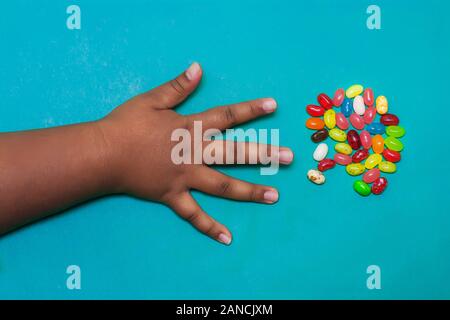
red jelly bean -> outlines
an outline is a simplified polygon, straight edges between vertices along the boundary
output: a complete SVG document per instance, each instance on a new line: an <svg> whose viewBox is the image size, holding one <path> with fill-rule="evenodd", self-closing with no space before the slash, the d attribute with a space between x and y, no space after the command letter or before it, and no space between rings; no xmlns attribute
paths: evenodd
<svg viewBox="0 0 450 320"><path fill-rule="evenodd" d="M359 149L361 147L361 143L359 135L355 130L349 130L347 134L347 140L352 149L355 150Z"/></svg>
<svg viewBox="0 0 450 320"><path fill-rule="evenodd" d="M347 165L351 163L352 163L352 157L351 157L348 155L343 154L339 153L335 153L334 157L334 161L338 164L343 165Z"/></svg>
<svg viewBox="0 0 450 320"><path fill-rule="evenodd" d="M333 106L333 103L330 97L324 93L321 93L317 98L317 100L322 107L328 110L329 108L330 110Z"/></svg>
<svg viewBox="0 0 450 320"><path fill-rule="evenodd" d="M364 103L367 107L373 106L374 102L374 94L372 89L370 88L366 88L364 91L363 95Z"/></svg>
<svg viewBox="0 0 450 320"><path fill-rule="evenodd" d="M380 121L380 122L386 126L395 126L399 124L399 119L396 115L392 114L385 114L381 116Z"/></svg>
<svg viewBox="0 0 450 320"><path fill-rule="evenodd" d="M315 117L319 117L324 115L325 111L325 110L322 106L312 105L308 105L306 108L307 113L312 116Z"/></svg>
<svg viewBox="0 0 450 320"><path fill-rule="evenodd" d="M372 186L371 189L372 193L378 195L382 193L386 188L388 184L388 182L386 178L385 177L381 177L379 178L378 178L374 181Z"/></svg>
<svg viewBox="0 0 450 320"><path fill-rule="evenodd" d="M370 149L372 145L372 138L369 132L365 130L362 130L360 133L360 139L362 146L366 149Z"/></svg>
<svg viewBox="0 0 450 320"><path fill-rule="evenodd" d="M350 115L350 121L353 127L358 130L362 130L364 127L365 123L362 117L355 113L354 113Z"/></svg>
<svg viewBox="0 0 450 320"><path fill-rule="evenodd" d="M359 163L369 157L369 151L366 149L362 149L357 151L356 151L352 157L352 161L355 163Z"/></svg>
<svg viewBox="0 0 450 320"><path fill-rule="evenodd" d="M339 128L343 130L347 130L349 127L349 123L346 117L341 113L336 113L335 118L336 120L336 124Z"/></svg>
<svg viewBox="0 0 450 320"><path fill-rule="evenodd" d="M371 124L374 119L376 115L376 109L372 106L371 106L366 109L366 110L363 117L364 119L365 124Z"/></svg>
<svg viewBox="0 0 450 320"><path fill-rule="evenodd" d="M322 160L321 160L318 165L318 170L322 172L333 168L335 167L336 163L333 159L326 158Z"/></svg>
<svg viewBox="0 0 450 320"><path fill-rule="evenodd" d="M399 162L401 159L401 155L399 152L385 148L383 152L383 156L387 161L394 162Z"/></svg>
<svg viewBox="0 0 450 320"><path fill-rule="evenodd" d="M378 168L374 168L369 170L364 174L363 179L363 181L367 183L371 183L378 179L380 176L380 171Z"/></svg>
<svg viewBox="0 0 450 320"><path fill-rule="evenodd" d="M345 97L345 93L344 89L340 88L335 93L332 101L334 106L335 106L339 107L342 103Z"/></svg>

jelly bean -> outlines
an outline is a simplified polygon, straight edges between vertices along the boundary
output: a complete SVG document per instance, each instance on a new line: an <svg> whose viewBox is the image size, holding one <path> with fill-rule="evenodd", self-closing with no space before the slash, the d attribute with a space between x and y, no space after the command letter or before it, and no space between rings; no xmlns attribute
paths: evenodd
<svg viewBox="0 0 450 320"><path fill-rule="evenodd" d="M380 121L380 122L386 126L395 126L399 124L399 119L396 115L392 114L385 114L381 116Z"/></svg>
<svg viewBox="0 0 450 320"><path fill-rule="evenodd" d="M386 147L394 151L401 151L403 150L403 146L402 142L394 137L390 136L384 140L384 142Z"/></svg>
<svg viewBox="0 0 450 320"><path fill-rule="evenodd" d="M312 169L307 172L307 176L310 181L316 184L320 185L324 183L326 179L325 180L325 176L321 172L317 170Z"/></svg>
<svg viewBox="0 0 450 320"><path fill-rule="evenodd" d="M324 128L324 124L325 125L323 120L319 118L308 118L306 122L306 127L310 129L319 130Z"/></svg>
<svg viewBox="0 0 450 320"><path fill-rule="evenodd" d="M382 136L380 135L375 135L372 139L372 148L374 152L380 154L383 152L384 148L384 140Z"/></svg>
<svg viewBox="0 0 450 320"><path fill-rule="evenodd" d="M323 160L326 156L328 152L328 145L324 143L320 143L316 148L314 152L313 153L313 159L317 161L319 161Z"/></svg>
<svg viewBox="0 0 450 320"><path fill-rule="evenodd" d="M345 98L343 103L341 107L341 110L343 114L345 117L349 117L352 113L353 110L352 101L351 99Z"/></svg>
<svg viewBox="0 0 450 320"><path fill-rule="evenodd" d="M336 164L334 160L332 159L327 158L322 160L321 160L318 165L318 170L322 172L323 172L330 169L334 168Z"/></svg>
<svg viewBox="0 0 450 320"><path fill-rule="evenodd" d="M401 137L405 134L405 130L403 127L399 126L388 126L386 130L387 135L397 138Z"/></svg>
<svg viewBox="0 0 450 320"><path fill-rule="evenodd" d="M386 97L384 96L378 96L376 100L376 108L377 112L381 115L386 114L388 110L388 101Z"/></svg>
<svg viewBox="0 0 450 320"><path fill-rule="evenodd" d="M314 117L318 117L323 116L326 110L321 106L313 105L308 105L306 108L307 113L312 116Z"/></svg>
<svg viewBox="0 0 450 320"><path fill-rule="evenodd" d="M380 171L378 168L374 168L369 170L364 174L363 179L363 181L367 183L371 183L373 182L380 177Z"/></svg>
<svg viewBox="0 0 450 320"><path fill-rule="evenodd" d="M382 156L379 154L371 154L367 159L365 162L365 167L368 169L372 169L378 165L382 160Z"/></svg>
<svg viewBox="0 0 450 320"><path fill-rule="evenodd" d="M321 93L317 98L317 100L322 107L328 110L329 108L330 110L333 106L332 100L331 100L329 96L324 93Z"/></svg>
<svg viewBox="0 0 450 320"><path fill-rule="evenodd" d="M361 143L359 135L355 130L349 130L347 134L347 140L352 149L355 150L359 149L361 147Z"/></svg>
<svg viewBox="0 0 450 320"><path fill-rule="evenodd" d="M363 129L365 125L364 121L362 117L355 113L354 113L350 115L350 121L352 125L355 129L361 130Z"/></svg>
<svg viewBox="0 0 450 320"><path fill-rule="evenodd" d="M369 185L363 181L359 180L358 180L354 182L353 187L355 191L359 194L363 196L367 196L371 193L371 189Z"/></svg>
<svg viewBox="0 0 450 320"><path fill-rule="evenodd" d="M362 174L365 170L365 166L360 163L352 163L346 166L346 172L350 175L354 176Z"/></svg>
<svg viewBox="0 0 450 320"><path fill-rule="evenodd" d="M355 97L353 101L353 108L356 114L361 115L363 115L365 112L365 107L363 99L363 97L359 95Z"/></svg>
<svg viewBox="0 0 450 320"><path fill-rule="evenodd" d="M359 95L363 92L363 86L357 84L350 86L346 91L346 96L349 98L353 98Z"/></svg>
<svg viewBox="0 0 450 320"><path fill-rule="evenodd" d="M368 124L372 123L375 118L376 114L376 109L372 106L371 106L367 108L365 113L364 114L363 118L365 123Z"/></svg>
<svg viewBox="0 0 450 320"><path fill-rule="evenodd" d="M396 165L394 163L387 161L381 161L378 166L379 170L386 173L392 173L396 171Z"/></svg>
<svg viewBox="0 0 450 320"><path fill-rule="evenodd" d="M386 178L385 177L381 177L377 179L373 182L371 189L371 190L373 194L378 195L382 193L386 188L388 184L388 182Z"/></svg>
<svg viewBox="0 0 450 320"><path fill-rule="evenodd" d="M336 113L336 124L339 128L343 130L347 130L349 127L349 123L347 119L343 114L344 113Z"/></svg>
<svg viewBox="0 0 450 320"><path fill-rule="evenodd" d="M351 163L352 163L352 157L351 157L348 155L339 153L335 153L334 157L334 161L338 164L343 165L347 165Z"/></svg>
<svg viewBox="0 0 450 320"><path fill-rule="evenodd" d="M355 152L352 157L352 161L355 163L359 163L368 158L369 154L368 150L364 149L362 149Z"/></svg>
<svg viewBox="0 0 450 320"><path fill-rule="evenodd" d="M334 128L329 131L329 135L332 139L336 141L341 142L345 141L347 137L347 134L343 131L337 128Z"/></svg>
<svg viewBox="0 0 450 320"><path fill-rule="evenodd" d="M361 145L366 149L370 149L372 145L372 140L371 136L369 132L365 130L364 130L360 132L360 137Z"/></svg>
<svg viewBox="0 0 450 320"><path fill-rule="evenodd" d="M312 134L311 139L315 143L323 141L328 138L328 130L324 129L321 129Z"/></svg>
<svg viewBox="0 0 450 320"><path fill-rule="evenodd" d="M369 107L373 106L374 102L374 94L372 89L370 88L366 88L364 91L363 97L365 105Z"/></svg>
<svg viewBox="0 0 450 320"><path fill-rule="evenodd" d="M385 132L385 127L383 124L376 122L378 123L372 123L368 125L367 124L366 130L371 134L384 134Z"/></svg>
<svg viewBox="0 0 450 320"><path fill-rule="evenodd" d="M352 153L352 149L349 144L343 143L337 143L335 146L336 153L337 152L341 154L348 155L350 155Z"/></svg>
<svg viewBox="0 0 450 320"><path fill-rule="evenodd" d="M336 114L334 110L330 109L326 111L324 115L324 121L326 126L330 129L334 128L336 125Z"/></svg>
<svg viewBox="0 0 450 320"><path fill-rule="evenodd" d="M392 162L399 162L401 159L401 154L398 152L393 150L387 149L386 148L383 152L383 156L387 161Z"/></svg>
<svg viewBox="0 0 450 320"><path fill-rule="evenodd" d="M339 107L342 103L345 97L345 93L344 89L340 88L342 89L338 89L335 93L332 101L334 106L335 106Z"/></svg>

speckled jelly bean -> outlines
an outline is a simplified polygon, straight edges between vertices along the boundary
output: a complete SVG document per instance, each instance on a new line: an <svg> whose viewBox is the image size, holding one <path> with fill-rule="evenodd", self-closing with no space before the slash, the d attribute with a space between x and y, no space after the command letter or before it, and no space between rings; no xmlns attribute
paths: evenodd
<svg viewBox="0 0 450 320"><path fill-rule="evenodd" d="M385 145L387 148L398 152L403 150L403 145L401 141L394 137L390 136L384 140Z"/></svg>
<svg viewBox="0 0 450 320"><path fill-rule="evenodd" d="M363 92L363 86L358 84L356 84L351 86L346 90L346 94L347 98L353 98L359 95Z"/></svg>
<svg viewBox="0 0 450 320"><path fill-rule="evenodd" d="M329 136L334 140L340 142L346 141L347 135L345 132L337 128L334 128L329 131Z"/></svg>
<svg viewBox="0 0 450 320"><path fill-rule="evenodd" d="M338 164L342 165L346 165L345 166L351 163L352 163L352 157L348 156L350 155L339 153L335 153L334 157L334 161Z"/></svg>
<svg viewBox="0 0 450 320"><path fill-rule="evenodd" d="M363 181L370 184L380 177L380 171L378 168L374 168L369 170L363 175Z"/></svg>
<svg viewBox="0 0 450 320"><path fill-rule="evenodd" d="M363 196L366 196L370 195L371 191L371 187L366 183L364 181L358 180L354 182L353 187L355 191L359 194Z"/></svg>
<svg viewBox="0 0 450 320"><path fill-rule="evenodd" d="M347 134L347 141L353 150L357 150L358 149L361 147L361 143L359 135L355 130L349 130Z"/></svg>
<svg viewBox="0 0 450 320"><path fill-rule="evenodd" d="M365 166L360 163L352 163L346 166L346 171L349 175L356 176L362 174L365 170Z"/></svg>
<svg viewBox="0 0 450 320"><path fill-rule="evenodd" d="M359 95L355 97L353 101L353 109L355 113L361 116L362 115L365 113L365 108L364 101L362 96Z"/></svg>
<svg viewBox="0 0 450 320"><path fill-rule="evenodd" d="M376 114L376 109L372 106L371 106L366 109L366 110L363 117L365 124L369 124L372 123L375 118Z"/></svg>
<svg viewBox="0 0 450 320"><path fill-rule="evenodd" d="M387 161L381 161L378 166L378 167L381 172L390 173L394 173L396 170L396 166L394 163Z"/></svg>
<svg viewBox="0 0 450 320"><path fill-rule="evenodd" d="M336 125L342 130L347 130L349 127L349 123L347 119L343 114L344 113L336 113Z"/></svg>
<svg viewBox="0 0 450 320"><path fill-rule="evenodd" d="M355 163L359 163L368 158L369 154L368 150L364 149L360 149L354 153L352 157L352 161Z"/></svg>
<svg viewBox="0 0 450 320"><path fill-rule="evenodd" d="M371 190L373 194L378 195L384 192L384 191L387 187L388 183L387 179L385 177L381 177L377 179L373 182L371 189Z"/></svg>
<svg viewBox="0 0 450 320"><path fill-rule="evenodd" d="M307 176L310 181L316 184L321 185L321 184L325 183L326 178L325 177L321 172L317 170L312 169L307 172Z"/></svg>
<svg viewBox="0 0 450 320"><path fill-rule="evenodd" d="M316 148L314 152L313 153L313 159L317 161L320 161L324 159L328 153L328 145L324 143L320 143Z"/></svg>
<svg viewBox="0 0 450 320"><path fill-rule="evenodd" d="M399 119L396 115L392 114L385 114L381 116L380 121L380 122L386 126L395 126L399 124Z"/></svg>
<svg viewBox="0 0 450 320"><path fill-rule="evenodd" d="M365 130L362 130L360 133L360 137L361 145L366 149L370 149L372 145L372 140L371 136L369 132Z"/></svg>
<svg viewBox="0 0 450 320"><path fill-rule="evenodd" d="M326 140L328 137L328 130L326 129L320 129L322 130L318 130L312 134L311 139L312 141L316 143Z"/></svg>
<svg viewBox="0 0 450 320"><path fill-rule="evenodd" d="M386 132L389 136L397 138L401 137L405 135L405 130L403 127L399 126L389 126L386 128Z"/></svg>
<svg viewBox="0 0 450 320"><path fill-rule="evenodd" d="M362 117L355 113L354 113L350 115L350 122L354 128L358 130L362 130L363 129L365 125L364 121Z"/></svg>
<svg viewBox="0 0 450 320"><path fill-rule="evenodd" d="M322 172L323 172L330 169L334 168L336 164L334 160L332 159L327 158L322 160L321 160L318 165L318 170Z"/></svg>
<svg viewBox="0 0 450 320"><path fill-rule="evenodd" d="M378 122L374 122L370 124L369 123L366 127L366 130L371 134L384 134L386 129L384 125Z"/></svg>
<svg viewBox="0 0 450 320"><path fill-rule="evenodd" d="M306 122L306 127L310 129L317 130L323 129L325 125L324 121L322 119L318 118L308 118Z"/></svg>
<svg viewBox="0 0 450 320"><path fill-rule="evenodd" d="M378 96L376 100L376 108L377 112L381 115L386 114L388 111L388 101L386 97L384 96Z"/></svg>
<svg viewBox="0 0 450 320"><path fill-rule="evenodd" d="M326 110L321 106L313 105L308 105L306 108L307 113L313 117L318 117L323 116Z"/></svg>
<svg viewBox="0 0 450 320"><path fill-rule="evenodd" d="M401 155L399 152L385 148L383 152L383 156L385 159L386 160L395 163L400 161L401 159Z"/></svg>
<svg viewBox="0 0 450 320"><path fill-rule="evenodd" d="M333 106L333 105L332 101L330 97L324 93L322 93L318 95L317 100L321 106L327 110L332 108Z"/></svg>
<svg viewBox="0 0 450 320"><path fill-rule="evenodd" d="M342 103L345 97L345 93L344 89L340 88L335 93L332 101L334 106L338 107L341 106Z"/></svg>
<svg viewBox="0 0 450 320"><path fill-rule="evenodd" d="M343 114L345 117L349 117L352 114L353 110L352 100L347 98L345 98L342 105L341 106L341 110Z"/></svg>
<svg viewBox="0 0 450 320"><path fill-rule="evenodd" d="M380 154L383 152L384 148L384 140L382 136L378 134L379 135L375 135L372 139L372 150L376 153Z"/></svg>
<svg viewBox="0 0 450 320"><path fill-rule="evenodd" d="M340 142L342 143L337 143L334 148L336 152L346 155L350 155L353 151L349 144L344 143Z"/></svg>
<svg viewBox="0 0 450 320"><path fill-rule="evenodd" d="M365 105L369 107L374 105L374 94L372 89L370 88L366 88L364 91L363 97Z"/></svg>
<svg viewBox="0 0 450 320"><path fill-rule="evenodd" d="M382 156L379 154L371 154L366 160L364 166L368 169L372 169L378 165L382 160Z"/></svg>
<svg viewBox="0 0 450 320"><path fill-rule="evenodd" d="M330 129L334 128L336 125L336 114L334 110L330 109L326 111L324 115L324 121L326 126Z"/></svg>

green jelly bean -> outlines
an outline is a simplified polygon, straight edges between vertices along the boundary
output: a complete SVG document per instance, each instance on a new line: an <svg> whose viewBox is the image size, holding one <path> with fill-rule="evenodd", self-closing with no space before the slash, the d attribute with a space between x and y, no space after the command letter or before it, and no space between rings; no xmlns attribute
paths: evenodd
<svg viewBox="0 0 450 320"><path fill-rule="evenodd" d="M363 164L359 163L352 163L346 166L346 172L350 175L354 176L362 174L365 170L365 166Z"/></svg>
<svg viewBox="0 0 450 320"><path fill-rule="evenodd" d="M405 134L405 130L403 127L399 126L388 126L386 130L387 135L398 138L404 136Z"/></svg>
<svg viewBox="0 0 450 320"><path fill-rule="evenodd" d="M387 173L394 173L396 170L396 166L394 163L387 161L383 161L379 163L378 167L380 171Z"/></svg>
<svg viewBox="0 0 450 320"><path fill-rule="evenodd" d="M371 188L368 184L363 181L359 180L358 180L354 182L353 187L355 191L359 194L363 196L368 196L371 192Z"/></svg>
<svg viewBox="0 0 450 320"><path fill-rule="evenodd" d="M329 131L329 136L334 140L339 142L343 142L346 141L347 137L347 136L346 132L337 128L334 128Z"/></svg>
<svg viewBox="0 0 450 320"><path fill-rule="evenodd" d="M388 136L384 141L385 146L390 150L399 151L403 150L403 145L401 141L394 137L392 136Z"/></svg>

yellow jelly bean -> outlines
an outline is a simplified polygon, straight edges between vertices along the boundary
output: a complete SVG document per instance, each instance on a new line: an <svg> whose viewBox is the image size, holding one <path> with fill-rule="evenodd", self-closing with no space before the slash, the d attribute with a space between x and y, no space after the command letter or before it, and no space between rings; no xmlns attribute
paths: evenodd
<svg viewBox="0 0 450 320"><path fill-rule="evenodd" d="M388 111L388 101L386 97L384 96L378 96L376 100L376 109L378 113L382 115L387 113Z"/></svg>
<svg viewBox="0 0 450 320"><path fill-rule="evenodd" d="M396 166L394 163L387 161L383 161L379 163L378 167L380 171L387 173L394 173L396 170Z"/></svg>
<svg viewBox="0 0 450 320"><path fill-rule="evenodd" d="M334 140L340 142L346 141L347 137L347 134L343 131L337 128L334 128L329 131L329 136Z"/></svg>
<svg viewBox="0 0 450 320"><path fill-rule="evenodd" d="M371 154L367 159L365 162L365 167L368 169L372 169L378 165L382 160L382 156L379 154Z"/></svg>
<svg viewBox="0 0 450 320"><path fill-rule="evenodd" d="M334 110L330 109L326 111L324 115L324 120L325 124L329 129L333 129L336 125L336 114Z"/></svg>
<svg viewBox="0 0 450 320"><path fill-rule="evenodd" d="M342 154L349 155L351 154L353 150L352 150L351 146L346 143L337 143L335 146L335 151Z"/></svg>
<svg viewBox="0 0 450 320"><path fill-rule="evenodd" d="M346 96L349 98L353 98L359 95L363 92L363 86L361 85L356 84L351 86L346 90Z"/></svg>
<svg viewBox="0 0 450 320"><path fill-rule="evenodd" d="M362 174L365 170L365 168L363 164L359 163L353 163L346 166L346 172L350 175L354 176Z"/></svg>

